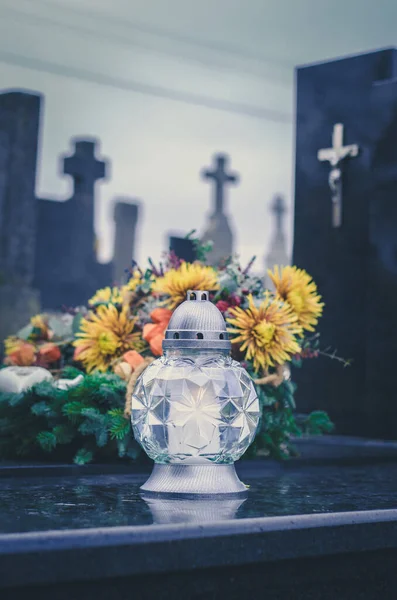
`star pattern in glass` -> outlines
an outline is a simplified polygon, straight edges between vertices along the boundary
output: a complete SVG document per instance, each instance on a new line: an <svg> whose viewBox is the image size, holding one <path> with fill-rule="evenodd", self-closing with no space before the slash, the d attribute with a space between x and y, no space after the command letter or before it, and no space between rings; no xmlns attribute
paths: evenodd
<svg viewBox="0 0 397 600"><path fill-rule="evenodd" d="M132 398L132 423L135 437L151 458L160 463L174 463L201 464L208 462L226 464L239 459L253 441L260 417L260 407L253 383L245 370L228 356L217 353L202 356L199 352L197 356L181 357L161 357L149 366L138 380Z"/></svg>

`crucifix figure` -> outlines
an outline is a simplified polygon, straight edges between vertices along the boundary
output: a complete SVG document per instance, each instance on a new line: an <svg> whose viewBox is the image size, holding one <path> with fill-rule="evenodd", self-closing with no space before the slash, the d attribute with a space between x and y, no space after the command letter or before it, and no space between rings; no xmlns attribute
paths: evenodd
<svg viewBox="0 0 397 600"><path fill-rule="evenodd" d="M214 214L217 215L223 214L225 192L224 187L227 183L238 183L239 179L237 175L233 174L228 174L225 172L225 168L228 158L227 156L218 154L215 158L216 160L216 168L212 171L206 169L203 173L203 177L207 179L213 179L215 183L215 210Z"/></svg>
<svg viewBox="0 0 397 600"><path fill-rule="evenodd" d="M332 223L333 227L340 227L342 222L342 163L345 158L358 156L359 150L359 146L354 144L343 146L343 134L344 126L340 122L334 125L332 137L332 148L320 149L317 156L319 161L326 161L330 163L331 169L329 175L329 185L331 190L332 204Z"/></svg>

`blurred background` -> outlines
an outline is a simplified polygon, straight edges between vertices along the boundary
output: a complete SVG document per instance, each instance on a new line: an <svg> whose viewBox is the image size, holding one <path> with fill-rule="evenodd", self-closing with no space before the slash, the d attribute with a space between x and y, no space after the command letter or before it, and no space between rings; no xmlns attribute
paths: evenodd
<svg viewBox="0 0 397 600"><path fill-rule="evenodd" d="M203 232L210 207L210 188L200 177L201 168L209 165L214 152L228 153L232 169L240 173L241 183L231 189L226 207L235 233L235 248L244 263L257 254L257 270L263 269L263 257L268 247L273 221L269 216L269 204L274 193L283 194L288 208L286 223L288 253L291 249L293 148L293 66L394 43L397 7L393 0L378 2L356 0L329 2L322 0L224 0L195 2L191 0L66 0L0 0L0 80L2 89L21 88L42 94L45 100L42 109L36 194L61 201L70 196L72 181L59 173L59 156L72 150L71 136L99 138L98 154L111 162L108 180L97 184L95 198L95 221L99 261L110 261L113 251L113 205L115 196L126 196L142 201L142 214L137 231L136 258L141 263L149 254L156 262L167 245L167 230L183 234L194 227Z"/></svg>
<svg viewBox="0 0 397 600"><path fill-rule="evenodd" d="M190 0L113 0L0 0L1 157L0 177L9 194L0 207L2 235L2 276L6 283L32 287L41 293L41 309L48 310L85 302L88 294L101 286L119 282L132 257L145 268L148 255L157 263L169 246L170 235L183 237L194 228L202 239L212 239L219 251L213 262L233 250L245 265L255 255L254 272L265 273L266 266L289 262L292 253L294 136L294 67L394 43L397 5L391 0L374 3L361 0L329 3L321 0L267 0L225 0L194 2ZM13 290L1 305L15 307L14 296L24 308L33 299ZM15 310L23 323L35 307ZM2 308L2 322L11 322L13 315Z"/></svg>

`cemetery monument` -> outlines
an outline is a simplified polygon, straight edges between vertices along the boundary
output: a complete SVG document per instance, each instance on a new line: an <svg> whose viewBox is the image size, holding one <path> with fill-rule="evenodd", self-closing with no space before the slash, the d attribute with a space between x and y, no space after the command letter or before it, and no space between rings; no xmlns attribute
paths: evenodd
<svg viewBox="0 0 397 600"><path fill-rule="evenodd" d="M340 433L387 438L395 438L397 429L397 409L394 372L397 349L397 201L397 50L385 49L374 52L297 68L297 97L294 264L305 269L313 276L326 303L321 324L321 348L333 348L337 339L337 355L352 360L351 366L342 370L339 361L320 357L312 367L296 373L298 384L298 403L301 410L308 411L314 406L327 410Z"/></svg>
<svg viewBox="0 0 397 600"><path fill-rule="evenodd" d="M34 275L37 234L37 206L34 195L41 107L42 99L39 94L27 94L17 91L11 91L0 95L0 315L0 339L4 339L7 334L22 326L30 317L40 310L39 292L34 286Z"/></svg>

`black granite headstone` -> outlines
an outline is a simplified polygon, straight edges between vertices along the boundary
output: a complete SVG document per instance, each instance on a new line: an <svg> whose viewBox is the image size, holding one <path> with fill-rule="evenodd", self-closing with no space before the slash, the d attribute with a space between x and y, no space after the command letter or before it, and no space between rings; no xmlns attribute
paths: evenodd
<svg viewBox="0 0 397 600"><path fill-rule="evenodd" d="M298 384L298 404L301 412L319 408L327 410L335 421L338 433L345 433L393 438L397 436L397 392L394 371L397 352L397 71L397 52L393 48L301 68L297 72L297 98L294 257L294 264L307 270L314 278L326 304L320 327L322 348L336 348L339 356L353 360L351 367L343 368L338 361L323 357L305 364L303 369L294 374ZM331 167L328 162L319 160L318 151L330 147L334 127L337 123L344 126L344 146L358 144L358 156L347 157L341 164L341 225L335 226L329 179Z"/></svg>
<svg viewBox="0 0 397 600"><path fill-rule="evenodd" d="M178 258L187 262L194 262L197 258L195 247L193 241L187 238L183 238L175 236L170 236L169 241L169 249L175 253Z"/></svg>

